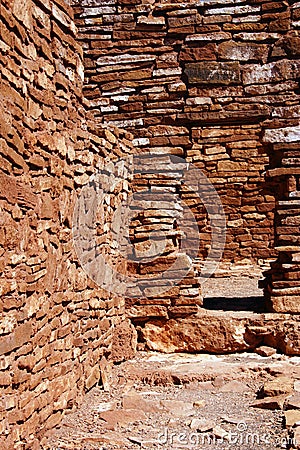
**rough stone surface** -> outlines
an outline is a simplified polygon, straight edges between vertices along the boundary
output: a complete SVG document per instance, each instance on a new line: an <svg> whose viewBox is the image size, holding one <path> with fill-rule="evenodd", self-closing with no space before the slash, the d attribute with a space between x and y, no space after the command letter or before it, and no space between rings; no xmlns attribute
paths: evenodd
<svg viewBox="0 0 300 450"><path fill-rule="evenodd" d="M137 344L137 332L131 323L128 319L120 324L113 330L112 345L110 357L114 362L118 361L119 362L125 360L131 359L134 355Z"/></svg>
<svg viewBox="0 0 300 450"><path fill-rule="evenodd" d="M240 71L238 63L230 63L204 62L199 63L192 63L186 64L185 69L185 73L187 76L190 84L210 84L225 85L238 83L240 80Z"/></svg>
<svg viewBox="0 0 300 450"><path fill-rule="evenodd" d="M289 397L288 398L286 402L285 407L287 410L290 409L300 409L300 394L299 392L295 392L294 394Z"/></svg>
<svg viewBox="0 0 300 450"><path fill-rule="evenodd" d="M85 82L85 95L90 101L90 108L103 122L128 128L134 135L139 151L180 155L203 171L212 182L222 201L227 223L227 236L223 259L227 261L240 261L246 257L260 264L279 255L270 272L266 274L265 294L268 299L267 308L271 312L299 314L299 293L292 289L299 286L299 261L293 261L293 254L297 252L299 224L289 222L300 215L296 203L299 197L299 116L298 80L299 76L299 4L291 1L283 3L255 0L250 5L238 4L234 1L167 4L158 0L151 4L124 4L117 1L110 11L94 10L94 4L83 4L74 0L75 17L79 32L79 39L83 42L86 71ZM182 190L180 199L186 202L199 223L200 239L199 259L204 260L212 245L207 211L196 193ZM140 232L132 233L137 252L145 246L151 230L145 218L139 217ZM139 191L146 187L158 191L162 189L162 183L157 184L145 174L136 181L134 188ZM172 316L171 311L161 298L161 308L150 314L150 318ZM174 316L193 314L195 309L172 304ZM178 192L178 187L166 176L164 182L172 192ZM146 319L136 294L137 318ZM170 232L168 245L172 240Z"/></svg>
<svg viewBox="0 0 300 450"><path fill-rule="evenodd" d="M0 10L0 206L0 288L1 300L0 323L0 386L1 390L0 447L4 449L38 449L39 438L61 421L64 411L79 404L84 393L103 380L106 362L111 352L113 330L119 330L125 317L123 299L102 289L89 279L81 267L72 242L73 215L76 196L94 171L106 161L132 152L130 133L104 128L85 109L86 102L83 97L83 71L82 48L76 39L72 8L63 0L21 0L10 1L2 0ZM102 206L106 229L98 227L98 241L112 242L107 232L112 228L112 216L117 200L128 194L124 176L116 178L111 181L123 183L123 188L111 190ZM133 356L128 339L125 353L118 347L118 358ZM111 253L107 257L113 267L116 263L115 257Z"/></svg>
<svg viewBox="0 0 300 450"><path fill-rule="evenodd" d="M98 244L109 263L121 273L131 272L152 278L152 283L135 285L126 300L127 314L138 329L143 346L164 351L192 351L233 352L268 346L290 355L300 353L299 322L300 271L299 222L300 213L299 126L299 3L255 0L248 6L231 0L194 3L138 2L119 0L105 4L99 0L66 1L62 0L2 0L0 12L1 123L0 128L0 225L1 311L0 326L1 448L38 449L40 437L59 424L65 410L76 406L84 393L101 380L107 392L111 361L121 361L133 355L137 335L125 318L125 298L108 292L118 279L104 275L103 266L91 264L92 277L102 281L108 290L101 289L82 270L72 243L72 220L76 196L93 173L105 163L135 152L154 155L156 173L151 173L147 159L131 184L132 167L122 167L110 177L110 192L101 199L101 215L87 225L87 234L96 224ZM207 206L207 184L198 182L186 189L181 180L186 166L174 161L174 155L182 156L208 176L222 200L228 228L224 260L230 262L250 261L261 264L279 255L266 275L265 292L269 314L209 314L205 312L198 276L202 262L212 247ZM117 259L117 251L122 244L115 237L124 224L115 212L121 202L132 190L139 209L129 229L134 255L142 258L136 266ZM189 257L198 237L189 231L189 247L182 252L182 234L178 225L183 203L191 210L199 226L200 246L196 263ZM140 419L134 407L126 414L105 411L111 428ZM182 400L164 399L159 405L177 416ZM146 186L153 197L143 201L139 195ZM87 261L96 255L84 239ZM155 264L142 257L146 249L151 257L160 254ZM161 274L174 263L174 253L178 261L165 277ZM222 373L214 385L226 386ZM242 389L241 385L227 385L227 389ZM131 440L119 438L122 448ZM165 290L176 278L180 282ZM72 16L74 10L79 36ZM195 194L199 188L204 200Z"/></svg>
<svg viewBox="0 0 300 450"><path fill-rule="evenodd" d="M263 391L264 395L267 397L277 396L283 394L289 394L293 392L294 386L294 380L291 379L287 377L278 377L273 380L264 384Z"/></svg>
<svg viewBox="0 0 300 450"><path fill-rule="evenodd" d="M276 349L272 348L273 347L262 346L255 349L256 353L262 356L263 356L267 357L272 355L276 353Z"/></svg>
<svg viewBox="0 0 300 450"><path fill-rule="evenodd" d="M290 428L295 426L296 425L300 426L300 411L298 410L289 410L284 412L286 429L287 428Z"/></svg>
<svg viewBox="0 0 300 450"><path fill-rule="evenodd" d="M167 320L155 320L149 321L142 326L138 330L146 349L168 353L177 352L198 352L227 353L250 350L265 344L291 355L300 355L300 347L295 343L294 333L298 333L298 323L290 320L288 315L274 314L270 315L250 313L213 311L207 311L200 309L198 314L192 317ZM287 390L287 382L281 388Z"/></svg>
<svg viewBox="0 0 300 450"><path fill-rule="evenodd" d="M275 372L289 374L296 379L300 376L297 358L287 358L281 354L266 358L244 352L237 355L215 356L206 354L198 355L187 355L180 354L166 355L154 353L138 353L134 359L114 367L110 378L111 390L109 395L97 387L89 393L84 405L77 411L66 416L61 427L54 430L49 439L43 441L43 448L48 449L56 448L77 449L84 446L96 449L100 447L121 449L158 448L187 448L211 446L212 431L218 435L226 434L228 438L233 440L238 437L240 442L249 442L253 435L256 444L259 435L260 441L259 447L264 450L280 448L294 429L287 430L284 426L284 412L280 409L251 408L251 404L255 399L260 385L268 380L274 379ZM107 422L100 419L99 416L114 417L121 421L127 417L131 408L138 409L142 417L138 418L138 413L135 421L124 426L117 427L115 431L107 430ZM238 383L245 388L237 392L225 392L215 382L222 376L226 384ZM221 449L235 444L226 439L213 443L213 448ZM161 408L163 403L168 408ZM267 443L263 438L267 435ZM156 408L151 407L156 404Z"/></svg>
<svg viewBox="0 0 300 450"><path fill-rule="evenodd" d="M286 396L284 395L279 395L281 396L277 396L267 397L263 399L259 399L252 403L251 407L263 409L274 410L283 410L286 398Z"/></svg>

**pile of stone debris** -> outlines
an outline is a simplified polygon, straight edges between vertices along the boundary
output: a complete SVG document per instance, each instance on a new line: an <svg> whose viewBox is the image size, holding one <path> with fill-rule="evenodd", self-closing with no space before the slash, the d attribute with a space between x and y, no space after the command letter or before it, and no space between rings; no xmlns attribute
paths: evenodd
<svg viewBox="0 0 300 450"><path fill-rule="evenodd" d="M204 354L199 355L139 353L134 360L128 361L112 368L104 387L96 387L87 395L84 405L77 411L65 417L62 426L49 436L47 441L41 444L43 449L60 450L74 449L78 450L145 449L197 449L201 448L224 449L249 449L300 448L300 375L299 358L275 354L267 357L246 353L218 356Z"/></svg>

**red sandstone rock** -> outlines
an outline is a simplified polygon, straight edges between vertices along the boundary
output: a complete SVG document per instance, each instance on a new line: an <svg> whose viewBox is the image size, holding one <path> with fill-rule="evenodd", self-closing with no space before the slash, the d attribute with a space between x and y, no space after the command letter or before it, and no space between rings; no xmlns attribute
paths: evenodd
<svg viewBox="0 0 300 450"><path fill-rule="evenodd" d="M294 381L291 379L287 377L278 377L273 380L269 381L264 384L263 390L263 394L267 397L277 396L283 394L288 394L292 392L293 392Z"/></svg>
<svg viewBox="0 0 300 450"><path fill-rule="evenodd" d="M300 421L300 411L298 410L289 410L284 412L285 420L285 424L286 428L290 428L296 425L298 425L299 427Z"/></svg>
<svg viewBox="0 0 300 450"><path fill-rule="evenodd" d="M256 353L262 356L268 357L273 355L276 354L276 349L272 348L273 347L262 346L255 349L255 351Z"/></svg>
<svg viewBox="0 0 300 450"><path fill-rule="evenodd" d="M115 338L132 340L131 330L123 328L124 302L107 294L83 275L71 241L72 213L75 195L104 158L133 153L128 132L100 130L93 115L106 124L114 124L133 130L137 145L160 154L166 152L185 156L208 175L223 201L228 226L228 237L224 258L237 261L247 256L256 261L276 256L273 246L274 192L277 198L276 249L280 256L268 275L266 293L271 311L299 313L298 208L299 184L297 143L299 139L298 50L299 4L259 2L248 5L204 3L200 5L166 4L150 7L128 0L121 0L114 6L75 6L80 34L78 39L84 42L86 72L85 93L90 102L82 99L83 64L81 45L76 41L71 9L64 0L18 0L1 3L0 70L1 74L0 175L0 265L3 281L1 292L5 319L1 324L2 380L9 421L1 423L1 429L8 437L2 448L12 448L18 438L34 448L30 435L40 428L46 431L60 422L63 410L99 379L98 363L111 352L113 324L117 324ZM149 346L169 351L173 349L231 351L253 348L264 343L289 354L299 354L299 332L293 317L237 318L224 323L218 318L200 319L198 323L183 320L147 324L141 331ZM131 304L138 318L147 321L147 316L168 318L170 313L180 317L197 313L201 298L195 273L185 278L179 299L175 291L170 292L169 302L164 295L151 304ZM107 209L99 226L99 245L106 245L109 262L126 273L126 268L109 250L113 245L108 233L116 205L129 191L125 171L120 179L124 184L106 199ZM201 226L200 257L204 258L210 245L210 235L205 208L193 193L189 192L186 198ZM157 192L164 187L178 193L181 181L172 177L161 179L155 175L136 180L132 187L138 191L147 186ZM145 211L144 220L163 219L167 214L168 208ZM168 252L179 247L180 233L170 230ZM115 358L125 358L133 353L127 340L125 348L115 347ZM178 269L191 267L182 261L168 276L173 279L178 278ZM170 261L164 255L155 269L163 270ZM270 179L263 178L271 157ZM152 266L140 266L146 275L151 275ZM150 234L148 229L137 237L146 240ZM190 85L183 69L195 84ZM196 246L193 235L189 247Z"/></svg>
<svg viewBox="0 0 300 450"><path fill-rule="evenodd" d="M146 415L143 411L134 409L130 409L126 410L125 409L121 410L107 411L100 413L99 417L106 422L106 426L108 429L115 430L117 426L123 427L129 424L129 423L146 419Z"/></svg>
<svg viewBox="0 0 300 450"><path fill-rule="evenodd" d="M300 351L298 344L297 332L297 323L291 324L290 320L286 321L284 314L280 315L270 316L268 320L265 315L256 315L244 317L239 313L236 314L225 312L208 313L200 309L195 317L190 317L173 319L168 321L152 320L145 324L139 331L148 349L170 353L179 351L184 352L201 352L203 351L217 353L230 352L253 349L265 342L275 348L281 349L285 353L297 355ZM214 337L213 341L210 336Z"/></svg>
<svg viewBox="0 0 300 450"><path fill-rule="evenodd" d="M288 398L285 404L285 409L289 410L290 409L294 410L296 409L300 409L300 394L299 392L295 392L292 396L288 397Z"/></svg>
<svg viewBox="0 0 300 450"><path fill-rule="evenodd" d="M160 405L158 401L154 400L147 400L142 397L142 395L133 394L129 394L123 397L122 405L124 409L134 409L144 411L145 413L158 412L162 410L162 405Z"/></svg>
<svg viewBox="0 0 300 450"><path fill-rule="evenodd" d="M286 398L285 394L280 396L266 397L266 398L257 400L249 406L264 409L278 410L282 410L284 406L284 403Z"/></svg>
<svg viewBox="0 0 300 450"><path fill-rule="evenodd" d="M121 361L133 358L135 354L136 350L137 342L137 333L135 329L129 320L124 321L114 329L113 333L112 346L110 357L113 361Z"/></svg>

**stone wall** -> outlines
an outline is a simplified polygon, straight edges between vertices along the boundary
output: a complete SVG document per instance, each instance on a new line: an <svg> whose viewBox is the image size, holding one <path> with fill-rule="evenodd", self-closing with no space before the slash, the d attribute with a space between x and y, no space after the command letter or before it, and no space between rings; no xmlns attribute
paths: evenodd
<svg viewBox="0 0 300 450"><path fill-rule="evenodd" d="M276 181L265 176L272 147L262 139L264 128L291 127L299 123L299 97L298 93L299 61L299 3L292 1L283 2L228 0L224 1L178 2L130 0L73 1L75 5L76 20L84 50L86 73L84 91L93 111L103 122L128 128L135 134L135 143L146 151L165 151L184 156L207 174L220 194L226 212L228 229L224 260L235 261L248 258L255 262L275 256L273 241L274 197ZM210 243L209 233L203 228L201 232L201 257L205 256Z"/></svg>
<svg viewBox="0 0 300 450"><path fill-rule="evenodd" d="M75 28L70 7L62 0L2 0L0 7L0 108L1 112L0 135L0 264L1 271L0 360L1 411L0 426L0 446L4 449L39 449L38 439L59 422L65 409L77 405L84 392L105 376L107 361L111 356L113 341L129 331L124 318L124 298L102 290L81 268L72 243L72 218L76 195L95 170L102 167L104 159L117 158L132 151L129 133L116 130L112 132L94 123L86 113L82 92L83 70L81 45L75 40ZM109 246L112 213L120 197L126 197L128 189L123 171L114 181L118 188L105 195L103 201L103 221L97 229L99 247ZM119 346L114 346L113 359L123 359ZM130 357L129 336L123 349ZM114 264L114 256L109 251L108 259Z"/></svg>
<svg viewBox="0 0 300 450"><path fill-rule="evenodd" d="M175 317L185 317L196 314L203 303L199 273L195 262L198 256L199 233L197 222L185 196L194 195L195 179L192 171L188 170L188 163L178 156L158 152L146 153L142 152L133 156L134 177L131 186L133 200L130 206L132 219L129 225L129 230L132 246L131 262L128 267L135 277L134 282L126 291L126 312L135 325L146 322L152 318L158 318L165 320Z"/></svg>
<svg viewBox="0 0 300 450"><path fill-rule="evenodd" d="M198 3L145 3L134 0L83 0L79 3L60 0L2 0L0 7L1 122L0 127L0 231L1 309L0 328L1 444L3 448L37 449L42 436L60 421L64 411L77 405L84 392L101 380L105 382L110 361L131 357L130 341L135 337L125 319L124 296L109 292L118 284L118 274L127 274L126 260L118 257L123 217L116 221L114 213L128 195L132 169L130 162L103 167L106 162L126 157L134 152L131 142L132 132L134 145L153 155L171 154L184 157L207 174L219 192L227 217L228 235L224 258L229 261L250 258L256 262L273 256L273 221L276 196L276 243L280 256L268 275L266 287L271 311L299 313L299 168L299 43L300 5L294 2L240 1L202 1ZM166 296L155 293L154 286L142 285L143 295L133 293L130 315L139 319L163 318L154 325L160 328L182 323L186 333L186 315L193 315L201 305L199 286L193 266L187 278ZM298 331L290 316L274 314L269 343L288 353L299 353ZM89 194L75 201L92 174L100 170L109 175L110 192L101 191L100 216L87 218L92 202ZM170 245L155 266L145 261L138 265L139 275L150 274L155 284L155 270L169 267L178 249L179 234L174 223L164 219ZM201 228L200 258L206 255L211 246L204 208L193 209ZM150 228L143 218L131 228L135 252L144 249ZM80 257L75 253L72 231L74 211L87 234L75 228ZM153 181L143 174L132 186L138 200L139 190ZM116 274L94 263L99 255L104 255ZM68 3L73 3L80 31L79 44ZM195 200L191 192L181 191L181 198L193 207ZM287 348L276 339L285 339L287 325L292 327ZM173 204L172 193L179 193L172 177L168 201ZM179 257L179 269L190 269L184 254ZM158 193L165 183L153 184L156 200L163 202ZM146 340L157 334L149 324L145 328ZM88 102L82 96L84 70L81 43L84 49L86 77L83 90ZM253 348L260 340L250 338L245 348ZM150 222L156 218L157 208L148 215ZM107 129L108 125L122 127L129 131ZM265 333L254 316L257 325L255 333ZM169 172L174 170L172 158L168 156ZM186 349L180 329L181 343L177 350ZM250 324L243 324L248 337ZM217 318L217 329L224 320ZM88 274L80 267L87 264ZM91 246L90 236L96 240Z"/></svg>
<svg viewBox="0 0 300 450"><path fill-rule="evenodd" d="M275 228L275 245L279 255L276 261L271 264L271 269L265 273L266 279L261 283L264 288L265 297L267 301L267 307L269 311L297 314L300 314L299 294L300 296L300 248L299 244L300 206L300 183L299 156L300 128L295 126L295 127L286 128L269 131L267 130L264 138L269 141L273 142L273 151L276 156L270 169L267 173L267 176L275 180L277 185L276 201Z"/></svg>

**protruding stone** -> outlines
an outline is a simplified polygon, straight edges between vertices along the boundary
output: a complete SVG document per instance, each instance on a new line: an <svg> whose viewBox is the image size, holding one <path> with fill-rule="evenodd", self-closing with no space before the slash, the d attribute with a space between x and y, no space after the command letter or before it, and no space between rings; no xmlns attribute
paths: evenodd
<svg viewBox="0 0 300 450"><path fill-rule="evenodd" d="M285 424L286 428L290 428L296 426L294 425L300 426L300 412L297 408L297 410L289 410L284 412L285 422Z"/></svg>
<svg viewBox="0 0 300 450"><path fill-rule="evenodd" d="M218 438L225 439L225 441L228 437L228 432L224 429L218 425L213 428L213 434Z"/></svg>
<svg viewBox="0 0 300 450"><path fill-rule="evenodd" d="M294 380L290 378L282 376L283 377L278 377L272 380L265 383L264 384L263 388L263 392L266 397L274 397L283 394L288 394L292 392L293 392L294 384Z"/></svg>
<svg viewBox="0 0 300 450"><path fill-rule="evenodd" d="M261 356L268 357L272 356L272 355L276 354L276 349L275 349L271 347L266 346L262 346L255 349L255 352Z"/></svg>
<svg viewBox="0 0 300 450"><path fill-rule="evenodd" d="M285 407L287 410L291 409L295 410L296 409L300 409L300 392L297 392L292 395L293 396L288 397L287 401L286 402Z"/></svg>
<svg viewBox="0 0 300 450"><path fill-rule="evenodd" d="M278 396L266 397L267 398L257 400L250 405L251 407L264 409L275 410L282 410L284 407L284 405L287 395L280 395L282 396Z"/></svg>
<svg viewBox="0 0 300 450"><path fill-rule="evenodd" d="M216 425L216 424L213 420L203 419L193 419L190 424L190 428L193 430L196 430L200 432L205 432L213 430L213 429Z"/></svg>

